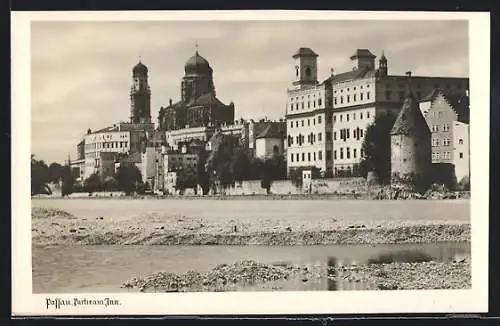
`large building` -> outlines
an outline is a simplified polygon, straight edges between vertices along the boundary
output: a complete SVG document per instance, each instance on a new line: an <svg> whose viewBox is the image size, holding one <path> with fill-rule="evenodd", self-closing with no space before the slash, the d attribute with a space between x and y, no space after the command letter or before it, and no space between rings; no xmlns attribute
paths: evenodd
<svg viewBox="0 0 500 326"><path fill-rule="evenodd" d="M329 176L357 175L359 164L363 158L362 145L367 127L374 122L376 116L380 113L390 111L397 115L401 109L405 94L406 76L390 75L387 57L383 53L378 61L378 68L375 64L376 58L368 49L358 49L351 57L352 70L338 74L331 70L330 77L321 82L318 81L318 54L308 48L300 48L293 56L295 63L294 69L295 77L287 92L287 108L286 112L287 134L287 159L288 169L307 166L316 166ZM416 100L425 96L435 88L445 89L449 94L465 94L469 87L469 78L412 76L412 83Z"/></svg>
<svg viewBox="0 0 500 326"><path fill-rule="evenodd" d="M456 180L458 183L465 177L470 177L469 128L469 119L470 117L468 96L452 95L446 94L444 90L436 89L420 102L420 109L424 112L427 123L432 133L432 162L435 164L452 164Z"/></svg>
<svg viewBox="0 0 500 326"><path fill-rule="evenodd" d="M218 127L223 124L232 124L234 120L234 104L225 105L216 96L213 78L213 71L206 59L199 55L197 50L194 55L186 63L184 68L185 74L181 83L181 100L175 103L170 100L169 106L160 108L158 120L159 124L159 129L165 131L182 129L187 128L196 128L213 126Z"/></svg>

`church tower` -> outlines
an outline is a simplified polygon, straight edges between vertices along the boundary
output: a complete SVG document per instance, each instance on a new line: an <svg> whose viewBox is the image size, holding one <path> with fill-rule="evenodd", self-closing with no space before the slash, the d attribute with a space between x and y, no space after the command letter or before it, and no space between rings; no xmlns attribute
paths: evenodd
<svg viewBox="0 0 500 326"><path fill-rule="evenodd" d="M317 72L317 59L318 55L313 51L309 48L300 48L293 56L295 60L295 77L293 85L318 85Z"/></svg>
<svg viewBox="0 0 500 326"><path fill-rule="evenodd" d="M382 50L382 55L380 59L379 60L379 70L378 68L379 76L382 77L386 77L388 74L387 59L385 56L383 51Z"/></svg>
<svg viewBox="0 0 500 326"><path fill-rule="evenodd" d="M133 83L131 87L130 96L131 103L130 112L131 110L130 119L130 123L150 123L151 121L150 103L151 93L150 88L148 84L148 69L140 60L139 63L133 67L132 73L133 77Z"/></svg>

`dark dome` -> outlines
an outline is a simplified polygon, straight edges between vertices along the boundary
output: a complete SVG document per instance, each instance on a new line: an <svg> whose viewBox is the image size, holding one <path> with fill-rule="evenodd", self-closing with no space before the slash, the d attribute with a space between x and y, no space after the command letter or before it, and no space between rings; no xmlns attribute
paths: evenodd
<svg viewBox="0 0 500 326"><path fill-rule="evenodd" d="M190 58L189 59L186 63L185 66L185 73L188 74L210 74L212 71L208 62L206 59L199 55L197 51L196 51L195 55Z"/></svg>
<svg viewBox="0 0 500 326"><path fill-rule="evenodd" d="M133 74L136 75L147 75L148 71L148 69L140 60L139 63L133 67Z"/></svg>

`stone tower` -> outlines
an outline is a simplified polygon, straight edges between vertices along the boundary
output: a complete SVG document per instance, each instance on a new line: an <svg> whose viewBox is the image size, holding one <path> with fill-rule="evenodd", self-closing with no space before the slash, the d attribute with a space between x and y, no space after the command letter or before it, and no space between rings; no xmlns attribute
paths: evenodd
<svg viewBox="0 0 500 326"><path fill-rule="evenodd" d="M309 48L301 48L292 56L295 60L295 77L293 85L314 85L318 84L317 69L317 59L318 55Z"/></svg>
<svg viewBox="0 0 500 326"><path fill-rule="evenodd" d="M406 95L400 112L396 120L390 133L391 141L391 184L405 185L413 189L423 186L432 166L431 155L431 134L425 119L420 110L419 105L412 92L411 87L411 73L407 71L407 86Z"/></svg>
<svg viewBox="0 0 500 326"><path fill-rule="evenodd" d="M386 77L388 74L387 58L386 58L384 53L382 50L382 54L379 60L379 64L378 75L380 77Z"/></svg>
<svg viewBox="0 0 500 326"><path fill-rule="evenodd" d="M148 68L143 64L139 60L139 63L133 67L132 74L133 72L133 83L131 87L130 96L131 103L130 112L131 110L130 118L130 122L135 123L150 123L151 121L150 103L151 93L150 88L148 84Z"/></svg>

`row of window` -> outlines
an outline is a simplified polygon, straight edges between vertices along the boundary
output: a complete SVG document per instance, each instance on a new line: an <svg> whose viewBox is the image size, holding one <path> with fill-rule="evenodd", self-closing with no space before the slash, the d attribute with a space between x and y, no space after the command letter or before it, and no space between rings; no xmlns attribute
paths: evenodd
<svg viewBox="0 0 500 326"><path fill-rule="evenodd" d="M318 107L321 107L322 103L322 99L321 98L317 100L317 103L315 99L314 101L313 99L312 104L311 106L311 101L307 101L307 108L310 109L312 106L312 108L316 108L316 103ZM299 104L298 102L296 103L291 103L290 106L290 110L293 111L294 109L299 110ZM306 102L301 102L300 104L300 108L303 109L305 109L305 104Z"/></svg>
<svg viewBox="0 0 500 326"><path fill-rule="evenodd" d="M294 143L300 146L304 143L305 138L301 133L294 138L293 136L289 135L288 138L288 147L292 146ZM323 136L322 132L319 132L316 138L316 134L311 132L307 136L307 143L310 144L314 144L316 141L321 142L323 141ZM326 139L327 141L331 141L332 139L331 135L332 136L331 132L326 132L325 135L326 135Z"/></svg>
<svg viewBox="0 0 500 326"><path fill-rule="evenodd" d="M340 89L339 92L342 93L344 92L344 89ZM370 84L366 84L366 88L369 88L370 86ZM355 86L354 85L353 90L357 90L357 87ZM346 87L346 91L350 91L350 90L349 86L347 89ZM360 89L363 89L363 85L362 86L361 84ZM337 90L334 90L335 95L337 92Z"/></svg>
<svg viewBox="0 0 500 326"><path fill-rule="evenodd" d="M431 132L433 132L433 133L441 131L446 132L450 131L450 124L446 123L441 125L441 129L440 127L439 129L440 125L432 125L431 128Z"/></svg>
<svg viewBox="0 0 500 326"><path fill-rule="evenodd" d="M320 124L322 123L322 116L318 116L317 119L315 118L312 119L313 120L312 123L314 125L316 125L316 120L319 125ZM310 119L304 120L303 118L300 122L301 122L301 126L304 127L306 121L308 127L309 125L310 127L311 123L311 119ZM294 121L290 121L290 128L294 128ZM295 123L295 127L299 127L299 121L300 120L296 120Z"/></svg>
<svg viewBox="0 0 500 326"><path fill-rule="evenodd" d="M357 94L353 94L352 98L351 97L350 95L346 95L345 100L346 103L356 102L357 100ZM344 104L344 96L340 96L337 100L337 97L334 97L334 103L335 105L340 104ZM362 101L365 99L364 94L365 93L359 93L359 100ZM366 92L366 100L370 100L370 92Z"/></svg>
<svg viewBox="0 0 500 326"><path fill-rule="evenodd" d="M339 132L339 139L345 141L351 137L350 129L346 128L345 129L341 129ZM358 127L354 129L352 129L353 133L352 132L353 138L353 139L360 140L364 135L364 130ZM337 140L337 132L334 132L333 135L333 139L336 140Z"/></svg>
<svg viewBox="0 0 500 326"><path fill-rule="evenodd" d="M441 143L439 138L432 138L432 146L435 147L441 146ZM449 138L445 138L444 140L443 138L442 146L450 146L451 144L451 139ZM461 139L459 140L463 142L463 140Z"/></svg>
<svg viewBox="0 0 500 326"><path fill-rule="evenodd" d="M345 114L345 121L348 122L349 122L352 117L352 120L356 120L357 116L355 111L354 113L349 113ZM344 115L342 114L336 114L334 115L333 116L333 122L337 122L337 117L338 115L338 120L339 122L343 122ZM359 120L363 120L366 115L367 120L368 119L370 118L370 112L368 111L364 117L363 112L360 112L359 115Z"/></svg>
<svg viewBox="0 0 500 326"><path fill-rule="evenodd" d="M358 150L354 147L351 152L350 146L345 148L340 148L338 151L336 150L333 151L333 157L331 151L326 151L326 160L334 160L341 159L339 160L355 158L356 160L358 157ZM290 162L302 162L306 161L310 162L311 160L316 161L316 159L323 160L323 152L320 150L316 156L316 152L300 153L290 153ZM360 149L359 154L359 158L363 157L364 153L363 149ZM434 154L433 157L434 160Z"/></svg>
<svg viewBox="0 0 500 326"><path fill-rule="evenodd" d="M128 146L128 142L126 141L116 141L112 142L102 142L104 143L99 142L97 143L84 145L87 147L87 150L97 149L101 149L118 148L127 148Z"/></svg>
<svg viewBox="0 0 500 326"><path fill-rule="evenodd" d="M432 160L449 159L451 159L451 155L450 152L446 152L448 151L441 153L437 152L433 152L432 155ZM463 159L464 157L463 152L460 152L459 155L459 159Z"/></svg>

